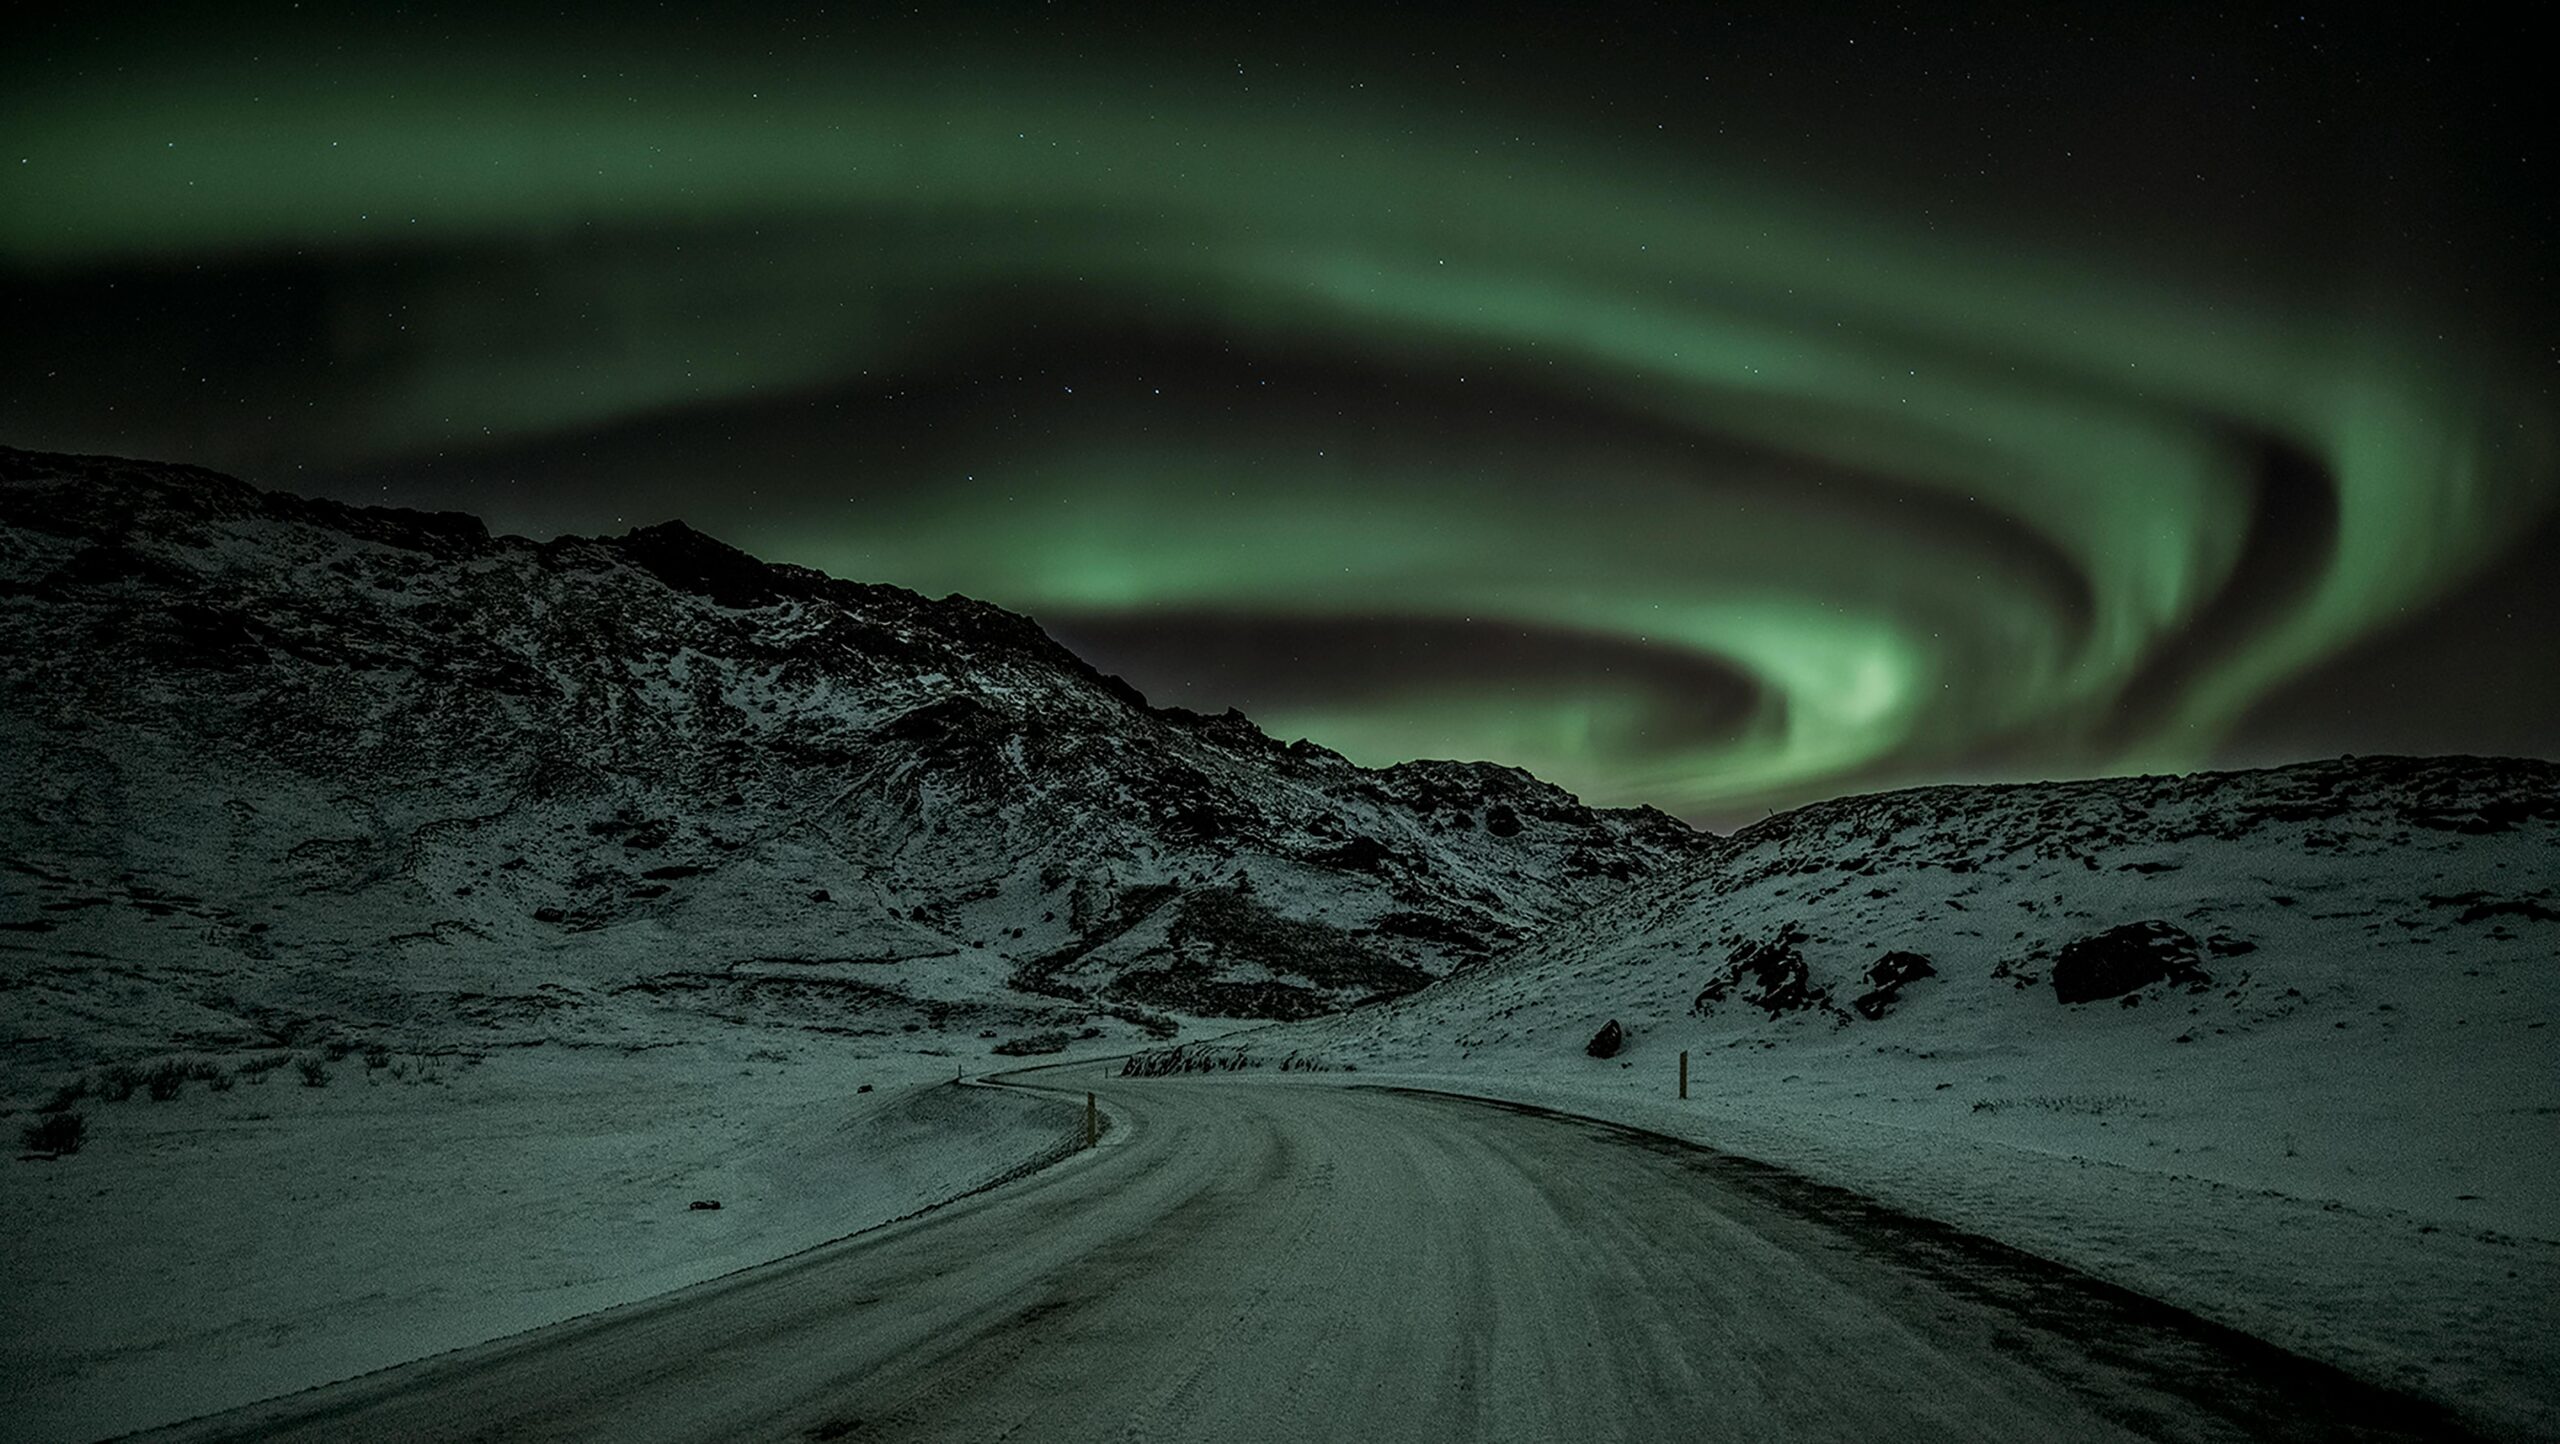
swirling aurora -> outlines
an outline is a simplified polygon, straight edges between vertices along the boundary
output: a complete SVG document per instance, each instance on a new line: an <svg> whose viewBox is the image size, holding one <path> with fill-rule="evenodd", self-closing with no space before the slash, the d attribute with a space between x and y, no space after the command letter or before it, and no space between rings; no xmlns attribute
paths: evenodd
<svg viewBox="0 0 2560 1444"><path fill-rule="evenodd" d="M209 461L288 488L473 511L535 534L682 517L757 554L1021 609L1163 701L1244 708L1276 736L1308 736L1368 763L1451 755L1517 763L1591 798L1717 819L1873 782L2184 768L2220 758L2254 706L2503 563L2559 500L2548 382L2497 324L2495 286L2372 281L2371 258L2265 245L2245 218L2157 216L2157 234L2069 223L2034 202L1941 215L1804 159L1754 161L1753 143L1646 129L1613 106L1556 104L1515 59L1516 90L1399 82L1400 64L1175 64L1161 46L845 45L780 59L651 34L614 58L521 35L404 43L232 35L217 52L51 32L53 53L119 63L17 65L0 128L0 279L45 342L5 373L9 440Z"/></svg>

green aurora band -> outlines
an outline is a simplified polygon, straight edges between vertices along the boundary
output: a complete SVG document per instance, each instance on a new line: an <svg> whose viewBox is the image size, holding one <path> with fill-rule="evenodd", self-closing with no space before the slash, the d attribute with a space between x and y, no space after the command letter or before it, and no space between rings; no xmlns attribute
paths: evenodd
<svg viewBox="0 0 2560 1444"><path fill-rule="evenodd" d="M2553 430L2520 383L2442 313L2106 245L1972 233L1682 157L1557 139L1490 150L1472 128L1341 95L1258 89L1250 102L1082 67L879 73L665 79L636 104L619 87L570 85L482 67L367 65L361 95L302 70L241 81L187 70L49 82L0 112L0 265L35 278L299 254L502 253L522 283L493 293L430 264L387 269L371 301L328 320L349 369L301 425L306 454L348 476L419 453L469 454L959 357L1007 297L1212 333L1272 357L1354 354L1453 396L1486 384L1606 407L1651 441L1619 448L1581 427L1550 439L1516 416L1292 436L1183 406L1178 376L1078 412L1069 392L1045 429L989 430L968 469L894 478L811 459L799 480L846 501L840 519L702 504L693 519L756 553L1060 618L1127 623L1161 615L1421 619L1456 627L1531 627L1676 654L1749 684L1741 714L1702 729L1641 678L1482 683L1431 676L1350 698L1303 697L1256 720L1376 763L1443 754L1515 762L1603 803L1651 802L1694 817L1881 780L1947 775L2031 745L2039 771L2190 767L2269 689L2463 580L2553 502ZM2206 637L2249 588L2271 454L2317 479L2315 566Z"/></svg>

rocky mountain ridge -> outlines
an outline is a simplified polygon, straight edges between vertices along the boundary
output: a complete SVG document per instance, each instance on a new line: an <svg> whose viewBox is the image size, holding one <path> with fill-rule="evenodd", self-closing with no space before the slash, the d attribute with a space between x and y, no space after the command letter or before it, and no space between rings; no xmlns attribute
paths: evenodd
<svg viewBox="0 0 2560 1444"><path fill-rule="evenodd" d="M2028 992L2048 1007L2214 999L2174 1010L2182 1018L2227 1011L2254 1022L2299 1012L2305 997L2383 995L2408 949L2461 959L2472 978L2546 957L2560 903L2560 764L2532 759L2349 757L2262 770L1991 786L1937 786L1835 799L1779 815L1719 840L1696 866L1658 877L1529 940L1490 966L1325 1031L1408 1042L1427 1016L1462 1039L1523 1036L1493 1018L1551 1016L1558 1048L1615 1012L1633 1035L1660 1030L1731 1046L1774 1047L1794 1036L1877 1025L1913 996L1930 999L1929 1017L1979 1019L2004 996Z"/></svg>
<svg viewBox="0 0 2560 1444"><path fill-rule="evenodd" d="M1269 739L1246 719L1155 707L1003 609L764 563L673 522L610 538L493 536L473 517L354 507L266 491L197 468L0 450L1 761L0 942L22 1034L15 1060L72 1063L83 1048L289 1042L316 1029L393 1025L611 1037L617 1002L685 1005L836 1030L1165 1031L1183 1017L1301 1017L1422 985L1705 851L1712 841L1659 811L1597 811L1514 768L1438 761L1367 771L1318 746Z"/></svg>

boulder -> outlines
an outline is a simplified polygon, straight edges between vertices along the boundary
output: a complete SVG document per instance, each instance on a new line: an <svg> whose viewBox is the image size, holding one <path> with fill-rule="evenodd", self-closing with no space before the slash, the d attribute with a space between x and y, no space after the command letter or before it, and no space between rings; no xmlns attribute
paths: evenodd
<svg viewBox="0 0 2560 1444"><path fill-rule="evenodd" d="M1623 1047L1625 1039L1620 1023L1612 1018L1593 1037L1586 1046L1586 1052L1594 1058L1607 1059L1615 1056Z"/></svg>
<svg viewBox="0 0 2560 1444"><path fill-rule="evenodd" d="M2064 945L2050 975L2059 1002L2075 1004L2122 996L2159 982L2206 988L2212 980L2199 966L2198 943L2189 933L2162 920L2129 923Z"/></svg>

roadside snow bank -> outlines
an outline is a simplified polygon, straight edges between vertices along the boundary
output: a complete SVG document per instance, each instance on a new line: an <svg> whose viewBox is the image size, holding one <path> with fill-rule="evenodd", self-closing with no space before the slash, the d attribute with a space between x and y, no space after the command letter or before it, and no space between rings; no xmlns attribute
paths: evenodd
<svg viewBox="0 0 2560 1444"><path fill-rule="evenodd" d="M92 1142L71 1158L0 1168L0 1208L12 1222L0 1239L0 1374L10 1379L11 1438L82 1439L187 1418L639 1299L811 1247L944 1201L1065 1149L1075 1128L1064 1104L1008 1090L953 1085L950 1061L910 1055L863 1057L816 1039L723 1031L642 1051L551 1046L500 1050L478 1061L398 1060L405 1083L349 1057L325 1087L304 1088L291 1067L219 1093L193 1087L171 1101L91 1105Z"/></svg>
<svg viewBox="0 0 2560 1444"><path fill-rule="evenodd" d="M1747 828L1689 875L1647 883L1503 955L1394 1002L1227 1039L1275 1074L1286 1061L1561 1108L1691 1139L1810 1175L2074 1266L2382 1382L2439 1397L2502 1435L2560 1436L2560 766L2537 761L2458 759L2347 759L2262 772L1892 793L1827 802ZM1691 1055L1692 1100L1675 1099L1680 1052ZM1618 1048L1585 1051L1614 1022Z"/></svg>
<svg viewBox="0 0 2560 1444"><path fill-rule="evenodd" d="M2034 1128L2015 1138L1946 1124L1922 1099L1870 1093L1835 1111L1818 1105L1818 1090L1727 1081L1717 1096L1677 1101L1662 1057L1647 1057L1643 1073L1607 1066L1616 1078L1358 1070L1342 1082L1421 1088L1530 1104L1678 1137L1845 1187L1907 1213L1941 1220L2171 1303L2373 1380L2438 1399L2502 1437L2560 1437L2560 1243L2433 1215L2272 1187L2240 1185L2179 1168L2186 1156L2163 1144L2155 1167L2071 1147L2062 1128ZM2158 1119L2118 1117L2136 1128Z"/></svg>

